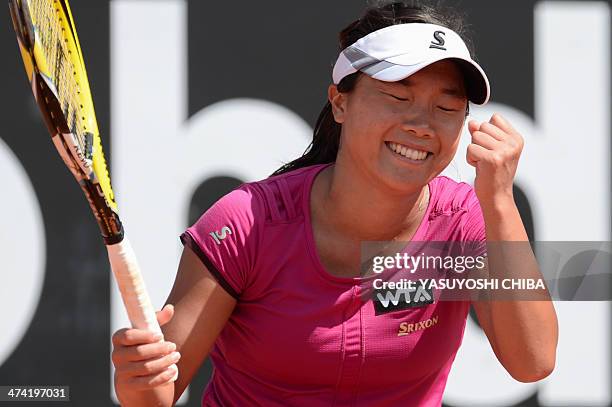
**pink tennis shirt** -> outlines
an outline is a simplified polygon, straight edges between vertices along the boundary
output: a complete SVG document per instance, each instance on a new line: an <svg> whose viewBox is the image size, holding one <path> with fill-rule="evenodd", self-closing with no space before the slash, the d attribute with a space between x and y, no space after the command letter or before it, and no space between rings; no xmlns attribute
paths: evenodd
<svg viewBox="0 0 612 407"><path fill-rule="evenodd" d="M213 376L202 396L202 406L440 406L449 371L462 340L469 308L469 301L441 301L377 315L372 301L365 301L360 294L360 278L337 277L326 272L317 254L310 218L310 193L314 178L328 164L311 166L260 181L244 184L219 200L192 226L181 235L182 242L196 253L225 290L237 299L237 306L218 337L210 354L214 367ZM429 182L430 202L413 241L445 240L485 241L484 221L477 198L469 185L440 176Z"/></svg>

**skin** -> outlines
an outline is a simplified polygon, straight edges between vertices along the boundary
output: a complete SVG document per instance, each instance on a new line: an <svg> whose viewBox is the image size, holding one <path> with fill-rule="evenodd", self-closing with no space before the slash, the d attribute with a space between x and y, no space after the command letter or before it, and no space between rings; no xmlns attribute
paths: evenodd
<svg viewBox="0 0 612 407"><path fill-rule="evenodd" d="M410 240L423 218L428 196L427 183L441 172L455 155L464 121L467 102L461 73L452 61L441 61L419 71L403 82L384 83L361 74L354 91L341 94L333 84L328 92L335 120L342 124L341 145L335 165L319 173L314 182L311 194L311 214L318 255L327 271L335 276L358 277L360 242L364 240ZM151 332L133 329L121 329L114 334L112 359L116 369L115 382L117 394L123 406L169 406L175 403L207 356L216 338L234 309L237 301L223 290L193 252L185 247L172 291L163 310L157 314L166 341L155 338ZM530 382L545 378L554 368L558 331L556 315L551 301L472 301L479 321L498 359L515 380ZM488 241L510 241L529 242L512 195L512 184L523 145L522 136L503 118L496 113L488 123L469 122L468 127L473 139L465 159L476 168L475 191L482 207ZM515 264L517 256L508 256L493 250L489 253L489 271L497 277L520 266L533 276L540 276L532 251L528 249L521 252L521 264ZM425 161L417 163L400 158L388 148L386 142L406 144L431 153ZM174 380L175 364L179 372L178 379Z"/></svg>
<svg viewBox="0 0 612 407"><path fill-rule="evenodd" d="M200 260L189 248L184 248L174 285L165 306L157 315L165 340L160 344L151 332L137 329L121 329L113 335L113 345L112 360L116 368L115 377L116 393L123 407L140 406L171 406L176 402L208 355L216 338L234 309L236 302L217 282ZM181 356L178 362L168 359L174 347ZM173 365L177 366L179 372L178 379L174 380L175 371Z"/></svg>
<svg viewBox="0 0 612 407"><path fill-rule="evenodd" d="M468 147L466 160L476 168L475 191L482 208L488 243L488 267L491 276L499 278L509 277L520 278L542 278L512 193L512 184L524 142L522 137L505 118L495 113L488 123L469 122L468 128L472 136L472 143ZM540 292L530 295L530 301L472 301L480 323L496 356L512 377L521 382L534 382L546 377L554 370L558 340L558 322L554 307L547 292ZM495 242L515 242L501 246Z"/></svg>
<svg viewBox="0 0 612 407"><path fill-rule="evenodd" d="M416 73L403 82L391 83L379 81L361 74L354 89L351 93L340 93L334 85L329 87L328 95L336 122L342 124L341 145L335 165L325 170L315 179L311 197L313 229L321 261L331 274L348 277L358 276L361 242L365 240L410 240L422 219L426 201L427 183L441 172L453 158L457 148L467 106L462 74L452 62L444 61L432 65ZM406 144L431 153L424 162L417 164L406 161L388 148L386 142Z"/></svg>
<svg viewBox="0 0 612 407"><path fill-rule="evenodd" d="M466 98L459 69L450 61L440 61L412 75L407 83L389 85L362 75L352 93L339 93L334 85L329 87L329 97L336 122L342 123L341 147L336 164L315 180L312 199L317 247L325 255L322 260L328 271L341 276L356 276L352 270L358 270L359 242L363 240L410 240L424 216L416 204L423 199L426 184L449 164L456 151L465 117ZM519 269L521 278L541 278L525 229L514 201L512 186L524 142L520 134L500 114L494 114L488 123L470 121L468 127L473 139L467 150L466 161L476 169L474 188L482 209L488 242L524 242L505 246L503 251L496 245L489 248L487 273L496 278L517 277L515 271ZM541 301L472 301L478 319L498 359L512 377L521 382L534 382L548 376L554 369L558 339L558 324L554 307L546 294L540 294ZM432 153L423 164L415 164L398 159L386 146L386 140L419 147ZM447 90L463 89L461 97L449 99ZM461 103L462 98L462 112L440 112L441 108L457 108ZM406 99L398 101L389 94Z"/></svg>

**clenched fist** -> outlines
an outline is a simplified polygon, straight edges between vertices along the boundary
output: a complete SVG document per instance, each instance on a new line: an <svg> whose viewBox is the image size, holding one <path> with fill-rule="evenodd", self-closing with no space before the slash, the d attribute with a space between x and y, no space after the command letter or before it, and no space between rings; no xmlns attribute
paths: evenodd
<svg viewBox="0 0 612 407"><path fill-rule="evenodd" d="M488 122L479 123L472 119L468 124L468 129L472 136L472 141L467 150L467 162L476 168L476 178L474 184L474 190L481 203L488 202L493 202L499 199L512 198L512 187L519 160L524 144L522 136L500 115L495 113Z"/></svg>

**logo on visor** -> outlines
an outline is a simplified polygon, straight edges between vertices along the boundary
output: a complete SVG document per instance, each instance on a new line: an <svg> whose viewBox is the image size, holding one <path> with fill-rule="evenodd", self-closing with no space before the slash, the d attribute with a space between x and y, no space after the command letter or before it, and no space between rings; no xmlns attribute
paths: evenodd
<svg viewBox="0 0 612 407"><path fill-rule="evenodd" d="M446 48L444 48L445 42L444 35L445 37L445 32L441 31L435 31L433 35L434 39L431 43L429 48L444 50L446 51Z"/></svg>

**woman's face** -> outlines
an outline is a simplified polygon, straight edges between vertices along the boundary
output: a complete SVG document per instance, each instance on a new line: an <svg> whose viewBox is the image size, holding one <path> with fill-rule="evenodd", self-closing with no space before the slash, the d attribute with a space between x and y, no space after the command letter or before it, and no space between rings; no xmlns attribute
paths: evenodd
<svg viewBox="0 0 612 407"><path fill-rule="evenodd" d="M400 82L385 82L373 79L365 75L360 75L353 91L349 93L339 93L334 85L330 87L329 95L336 121L342 124L341 146L337 161L349 160L353 167L372 180L399 191L414 190L415 185L423 186L447 167L454 156L465 119L467 100L463 76L458 66L453 61L440 61L429 66Z"/></svg>

